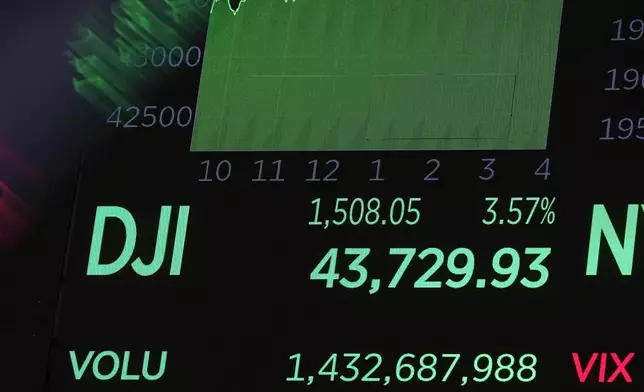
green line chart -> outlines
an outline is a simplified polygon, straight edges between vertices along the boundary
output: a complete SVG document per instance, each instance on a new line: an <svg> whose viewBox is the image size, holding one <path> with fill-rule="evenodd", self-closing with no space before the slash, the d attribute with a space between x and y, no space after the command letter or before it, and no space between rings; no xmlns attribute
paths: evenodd
<svg viewBox="0 0 644 392"><path fill-rule="evenodd" d="M563 0L407 0L401 3L384 0L266 1L242 0L236 8L228 1L215 2L210 16L191 147L191 151L384 150L544 149L547 143L551 101Z"/></svg>

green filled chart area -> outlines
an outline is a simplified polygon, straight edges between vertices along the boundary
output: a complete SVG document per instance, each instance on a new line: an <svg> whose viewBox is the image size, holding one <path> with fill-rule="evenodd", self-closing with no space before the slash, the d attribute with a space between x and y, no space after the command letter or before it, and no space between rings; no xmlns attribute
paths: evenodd
<svg viewBox="0 0 644 392"><path fill-rule="evenodd" d="M214 4L210 17L191 148L192 151L315 150L375 150L542 149L546 147L560 23L563 0L296 0L246 0L233 12L225 0Z"/></svg>

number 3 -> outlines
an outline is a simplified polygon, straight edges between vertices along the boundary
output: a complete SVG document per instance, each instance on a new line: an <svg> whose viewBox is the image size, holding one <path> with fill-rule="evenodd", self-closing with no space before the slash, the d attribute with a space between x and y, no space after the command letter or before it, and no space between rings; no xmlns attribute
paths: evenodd
<svg viewBox="0 0 644 392"><path fill-rule="evenodd" d="M495 205L498 201L498 198L494 197L489 197L484 199L486 202L490 202L489 206L486 211L487 212L491 214L491 218L489 220L483 219L482 222L483 223L487 225L493 224L496 221L497 215L494 209Z"/></svg>
<svg viewBox="0 0 644 392"><path fill-rule="evenodd" d="M147 52L150 48L144 43L140 43L142 44L138 45L137 49L140 49L140 57L138 57L144 61L141 63L134 63L135 67L141 68L147 65Z"/></svg>
<svg viewBox="0 0 644 392"><path fill-rule="evenodd" d="M526 278L521 278L521 284L528 288L538 288L544 285L548 279L549 275L549 271L546 267L542 265L543 261L549 256L551 252L551 248L525 248L525 254L537 255L534 261L528 267L531 271L535 271L539 273L539 279L535 281L531 281Z"/></svg>
<svg viewBox="0 0 644 392"><path fill-rule="evenodd" d="M496 160L495 158L483 158L482 157L481 162L487 165L483 168L484 172L488 175L484 176L479 176L479 179L486 181L492 179L495 175L495 171L492 167Z"/></svg>
<svg viewBox="0 0 644 392"><path fill-rule="evenodd" d="M342 355L346 358L346 357L350 357L351 358L350 362L346 365L346 368L352 371L353 375L350 377L346 377L342 375L340 375L340 379L343 381L348 382L354 381L359 375L359 369L354 365L356 361L360 358L360 354L354 353L346 353Z"/></svg>
<svg viewBox="0 0 644 392"><path fill-rule="evenodd" d="M370 248L347 248L345 251L345 255L353 255L357 256L350 264L348 267L350 271L357 272L359 276L357 280L353 281L343 278L340 280L340 284L345 287L350 289L354 289L359 287L366 282L367 278L367 269L360 263L368 256L370 252Z"/></svg>

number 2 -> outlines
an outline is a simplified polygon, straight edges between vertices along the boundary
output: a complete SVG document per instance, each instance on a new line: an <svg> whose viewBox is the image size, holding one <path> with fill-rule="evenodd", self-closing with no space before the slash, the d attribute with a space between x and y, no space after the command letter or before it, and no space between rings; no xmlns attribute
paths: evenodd
<svg viewBox="0 0 644 392"><path fill-rule="evenodd" d="M443 283L436 281L428 281L432 276L442 265L444 261L444 253L440 249L436 248L427 248L421 252L418 256L421 260L425 258L430 255L436 256L436 261L414 284L414 288L440 288Z"/></svg>
<svg viewBox="0 0 644 392"><path fill-rule="evenodd" d="M133 121L138 117L140 113L140 109L138 107L134 106L126 109L127 112L130 112L131 108L132 109L136 112L132 118L126 122L123 126L125 128L129 128L138 127L138 125L135 125L129 124Z"/></svg>
<svg viewBox="0 0 644 392"><path fill-rule="evenodd" d="M431 159L426 162L427 166L428 165L432 164L436 166L424 177L424 181L437 181L440 179L437 177L433 177L435 173L439 170L440 166L441 165L439 160L437 159Z"/></svg>
<svg viewBox="0 0 644 392"><path fill-rule="evenodd" d="M361 381L364 382L377 382L381 380L378 378L371 377L372 374L379 368L382 363L382 358L379 354L371 353L365 356L365 361L371 358L376 358L376 362L372 368L362 377Z"/></svg>

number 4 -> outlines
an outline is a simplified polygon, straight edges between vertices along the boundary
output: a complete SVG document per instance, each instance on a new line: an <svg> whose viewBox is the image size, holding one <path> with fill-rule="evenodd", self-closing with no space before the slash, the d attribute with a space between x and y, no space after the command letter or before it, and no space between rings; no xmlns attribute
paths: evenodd
<svg viewBox="0 0 644 392"><path fill-rule="evenodd" d="M310 274L310 280L326 280L326 288L332 288L334 281L339 279L339 274L335 272L338 252L338 248L331 248L322 259L319 263ZM328 272L323 272L323 269L328 265Z"/></svg>
<svg viewBox="0 0 644 392"><path fill-rule="evenodd" d="M543 180L547 180L550 174L549 168L550 162L550 158L546 158L540 165L534 173L537 176L543 176Z"/></svg>
<svg viewBox="0 0 644 392"><path fill-rule="evenodd" d="M115 124L115 127L119 127L122 121L120 120L121 108L119 105L114 111L108 118L106 121L106 123L111 123ZM116 115L116 119L114 120L111 118L115 117Z"/></svg>
<svg viewBox="0 0 644 392"><path fill-rule="evenodd" d="M336 375L340 374L339 373L336 369L337 363L337 355L338 354L334 353L329 358L322 366L318 372L319 375L325 376L329 376L330 381L334 381ZM325 370L328 366L329 370Z"/></svg>

